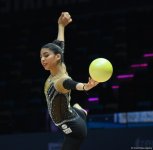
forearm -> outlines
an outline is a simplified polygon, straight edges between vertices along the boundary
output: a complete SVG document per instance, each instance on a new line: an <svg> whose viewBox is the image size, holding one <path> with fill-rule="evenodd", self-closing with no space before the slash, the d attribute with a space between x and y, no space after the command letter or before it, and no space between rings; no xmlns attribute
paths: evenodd
<svg viewBox="0 0 153 150"><path fill-rule="evenodd" d="M63 25L59 24L58 26L58 30L57 39L59 41L64 41L65 40L64 36L65 28Z"/></svg>
<svg viewBox="0 0 153 150"><path fill-rule="evenodd" d="M64 40L64 33L65 27L63 25L59 24L58 25L58 30L57 39L52 42L57 45L61 48L63 53L64 53L64 49L65 45Z"/></svg>

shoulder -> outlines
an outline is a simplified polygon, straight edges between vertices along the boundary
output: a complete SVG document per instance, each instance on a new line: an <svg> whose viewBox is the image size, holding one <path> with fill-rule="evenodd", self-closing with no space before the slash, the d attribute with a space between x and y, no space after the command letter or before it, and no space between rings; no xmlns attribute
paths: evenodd
<svg viewBox="0 0 153 150"><path fill-rule="evenodd" d="M55 89L60 92L63 93L68 93L70 90L65 89L63 86L63 82L68 79L71 79L71 77L65 74L63 75L54 82Z"/></svg>
<svg viewBox="0 0 153 150"><path fill-rule="evenodd" d="M63 81L69 79L71 79L71 77L66 74L62 75L58 80L59 81Z"/></svg>

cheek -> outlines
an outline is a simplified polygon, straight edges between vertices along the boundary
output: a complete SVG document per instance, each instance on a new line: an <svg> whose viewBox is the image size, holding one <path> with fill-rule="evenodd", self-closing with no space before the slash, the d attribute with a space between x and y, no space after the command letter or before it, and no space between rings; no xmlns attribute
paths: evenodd
<svg viewBox="0 0 153 150"><path fill-rule="evenodd" d="M46 59L49 61L50 61L54 60L54 56L52 55L51 55Z"/></svg>
<svg viewBox="0 0 153 150"><path fill-rule="evenodd" d="M50 55L47 59L47 61L49 64L53 64L55 61L55 57L52 55Z"/></svg>

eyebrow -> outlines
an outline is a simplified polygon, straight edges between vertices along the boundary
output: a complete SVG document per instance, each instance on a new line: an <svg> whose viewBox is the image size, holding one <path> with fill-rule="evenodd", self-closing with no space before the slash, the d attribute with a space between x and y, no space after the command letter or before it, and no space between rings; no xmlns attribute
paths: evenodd
<svg viewBox="0 0 153 150"><path fill-rule="evenodd" d="M42 55L43 55L47 53L50 53L48 52L43 52Z"/></svg>
<svg viewBox="0 0 153 150"><path fill-rule="evenodd" d="M42 55L50 53L48 52L43 52Z"/></svg>
<svg viewBox="0 0 153 150"><path fill-rule="evenodd" d="M40 54L40 57L43 55L50 53L48 52L42 52L44 53Z"/></svg>

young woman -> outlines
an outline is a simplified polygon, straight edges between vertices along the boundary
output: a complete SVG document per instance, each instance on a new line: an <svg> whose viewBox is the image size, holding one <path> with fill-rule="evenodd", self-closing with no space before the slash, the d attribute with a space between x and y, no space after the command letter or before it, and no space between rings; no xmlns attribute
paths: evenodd
<svg viewBox="0 0 153 150"><path fill-rule="evenodd" d="M49 113L51 118L55 125L59 127L62 131L64 134L64 142L62 148L62 150L79 150L83 141L87 134L86 119L87 112L78 104L76 104L72 107L70 104L70 100L71 100L70 94L71 90L86 91L90 90L98 84L99 83L95 81L90 78L89 79L88 83L85 83L77 82L71 79L66 70L66 67L64 63L64 57L63 59L64 51L64 32L65 28L72 20L70 14L67 12L62 12L61 15L58 20L58 32L57 39L51 43L46 44L42 47L40 52L41 62L44 69L50 71L50 75L46 81L44 89L45 94Z"/></svg>

